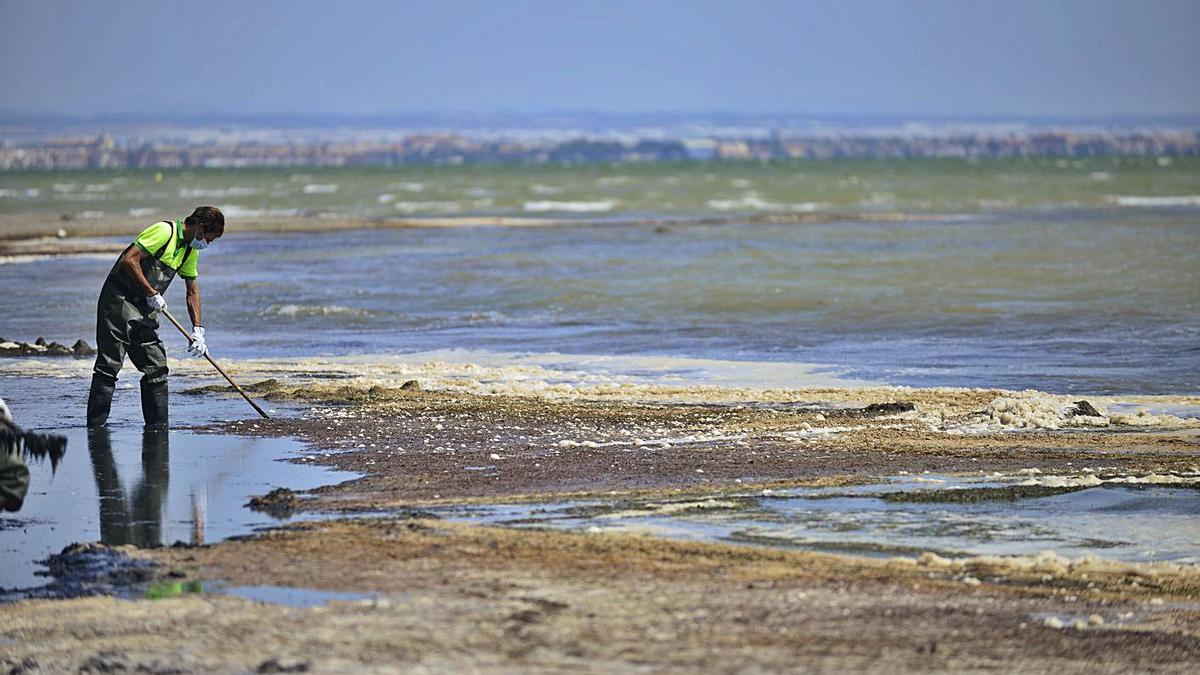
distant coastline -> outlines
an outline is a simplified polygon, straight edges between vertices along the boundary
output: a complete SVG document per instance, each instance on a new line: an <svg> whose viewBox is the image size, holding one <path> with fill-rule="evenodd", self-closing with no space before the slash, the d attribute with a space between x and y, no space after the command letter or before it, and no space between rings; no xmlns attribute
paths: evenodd
<svg viewBox="0 0 1200 675"><path fill-rule="evenodd" d="M1173 130L1128 131L1028 131L956 133L941 135L789 135L774 130L765 136L693 136L678 138L640 138L618 139L579 136L571 138L477 138L457 133L419 133L390 139L384 132L375 138L340 140L291 140L263 141L254 136L219 141L184 139L169 141L118 140L106 132L90 137L60 137L17 143L0 136L0 171L45 170L306 167L360 167L533 164L579 165L613 163L703 161L765 161L799 159L867 159L1158 156L1200 156L1200 132Z"/></svg>

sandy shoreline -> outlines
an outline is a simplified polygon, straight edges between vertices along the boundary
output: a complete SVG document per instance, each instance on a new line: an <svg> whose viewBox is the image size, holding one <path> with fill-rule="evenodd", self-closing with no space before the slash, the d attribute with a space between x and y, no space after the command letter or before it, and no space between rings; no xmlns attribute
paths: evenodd
<svg viewBox="0 0 1200 675"><path fill-rule="evenodd" d="M1200 472L1200 437L1193 426L1115 424L1055 429L982 430L999 401L1026 401L1028 419L1049 425L1034 394L970 389L822 388L795 391L603 386L542 395L400 388L412 370L398 365L361 371L341 363L304 363L278 381L255 386L256 396L308 405L302 418L227 423L217 430L239 434L295 437L324 453L308 453L300 460L367 473L363 479L318 489L300 508L328 513L391 512L394 516L300 524L210 546L128 552L157 562L158 588L273 586L367 593L367 599L292 608L209 592L135 601L96 598L24 601L5 607L0 663L11 668L29 661L49 670L108 667L183 672L232 672L303 666L313 671L468 670L482 672L742 671L847 670L882 672L1013 670L1188 672L1200 656L1200 573L1191 565L1106 563L1057 557L884 560L734 545L679 542L643 536L501 529L426 518L421 509L453 503L543 500L582 495L668 499L782 485L845 485L908 472L970 475L1024 472L1039 476L1190 476ZM271 371L269 365L232 364L239 377ZM498 469L487 474L465 469L482 465Z"/></svg>

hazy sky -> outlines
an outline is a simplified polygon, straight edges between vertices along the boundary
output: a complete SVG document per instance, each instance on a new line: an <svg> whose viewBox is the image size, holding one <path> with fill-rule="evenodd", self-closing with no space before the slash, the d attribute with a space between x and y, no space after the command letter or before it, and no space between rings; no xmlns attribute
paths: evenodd
<svg viewBox="0 0 1200 675"><path fill-rule="evenodd" d="M0 0L0 109L84 114L129 111L378 113L420 111L681 111L1073 115L1200 113L1200 0L898 0L807 2L797 0L480 2L463 0L295 2L253 0L189 2Z"/></svg>

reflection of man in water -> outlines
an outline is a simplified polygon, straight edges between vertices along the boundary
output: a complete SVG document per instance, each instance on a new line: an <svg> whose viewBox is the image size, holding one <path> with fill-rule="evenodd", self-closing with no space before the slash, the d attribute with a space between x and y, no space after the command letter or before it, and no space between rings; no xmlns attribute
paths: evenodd
<svg viewBox="0 0 1200 675"><path fill-rule="evenodd" d="M113 454L109 432L106 428L88 430L88 444L99 497L101 543L113 545L132 544L141 547L162 546L162 513L169 481L169 435L166 429L145 429L142 438L142 479L128 499L122 487Z"/></svg>

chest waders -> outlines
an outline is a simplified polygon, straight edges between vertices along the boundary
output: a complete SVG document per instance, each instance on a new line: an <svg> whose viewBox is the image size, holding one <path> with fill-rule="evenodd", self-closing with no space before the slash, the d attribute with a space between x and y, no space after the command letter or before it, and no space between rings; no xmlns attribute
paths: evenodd
<svg viewBox="0 0 1200 675"><path fill-rule="evenodd" d="M168 422L168 370L164 345L157 335L157 312L150 312L145 293L121 264L121 260L135 244L131 244L120 256L105 281L98 299L96 337L97 351L87 409L87 427L97 427L107 423L116 382L126 354L143 376L141 380L141 403L145 425L164 428ZM173 228L171 236L152 256L142 256L141 269L150 285L160 294L165 293L177 272L161 260L176 235ZM179 265L183 266L193 251L189 244Z"/></svg>

